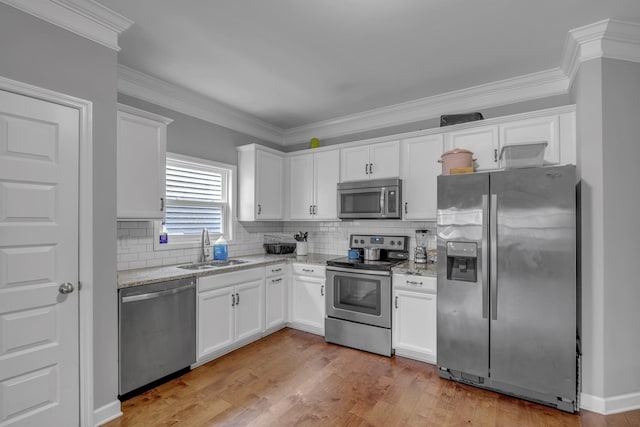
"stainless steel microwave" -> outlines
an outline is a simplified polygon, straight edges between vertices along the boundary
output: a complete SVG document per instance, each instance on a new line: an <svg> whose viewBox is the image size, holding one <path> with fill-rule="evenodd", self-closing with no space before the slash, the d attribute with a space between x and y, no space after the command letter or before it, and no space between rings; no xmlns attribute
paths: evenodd
<svg viewBox="0 0 640 427"><path fill-rule="evenodd" d="M337 189L338 205L338 217L342 219L401 219L402 193L402 180L395 178L391 179L385 179L338 183Z"/></svg>

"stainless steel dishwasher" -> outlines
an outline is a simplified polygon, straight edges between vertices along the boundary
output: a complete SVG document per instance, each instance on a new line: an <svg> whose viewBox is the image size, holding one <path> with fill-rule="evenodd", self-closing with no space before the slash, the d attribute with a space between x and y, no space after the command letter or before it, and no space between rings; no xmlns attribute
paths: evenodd
<svg viewBox="0 0 640 427"><path fill-rule="evenodd" d="M193 277L128 288L119 290L119 394L122 396L166 376L188 367L196 361L196 290L195 279Z"/></svg>

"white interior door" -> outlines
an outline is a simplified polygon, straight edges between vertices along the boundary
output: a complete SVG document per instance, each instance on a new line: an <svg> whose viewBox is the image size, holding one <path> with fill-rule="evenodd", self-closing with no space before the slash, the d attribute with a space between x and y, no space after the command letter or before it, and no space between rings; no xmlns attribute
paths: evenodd
<svg viewBox="0 0 640 427"><path fill-rule="evenodd" d="M0 426L27 425L50 425L71 426L79 424L79 346L78 311L78 196L79 110L0 90ZM70 293L61 293L62 283L68 283L75 289Z"/></svg>

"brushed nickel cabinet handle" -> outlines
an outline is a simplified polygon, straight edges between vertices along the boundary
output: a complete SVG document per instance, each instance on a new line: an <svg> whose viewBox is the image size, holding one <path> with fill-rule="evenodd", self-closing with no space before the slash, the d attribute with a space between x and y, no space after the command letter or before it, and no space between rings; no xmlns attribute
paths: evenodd
<svg viewBox="0 0 640 427"><path fill-rule="evenodd" d="M398 309L398 296L395 296L395 308Z"/></svg>

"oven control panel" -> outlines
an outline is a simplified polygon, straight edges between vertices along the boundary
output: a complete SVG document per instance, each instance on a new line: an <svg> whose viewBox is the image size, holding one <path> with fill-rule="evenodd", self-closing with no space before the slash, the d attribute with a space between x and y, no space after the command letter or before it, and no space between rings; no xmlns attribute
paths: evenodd
<svg viewBox="0 0 640 427"><path fill-rule="evenodd" d="M354 249L372 247L381 249L405 251L408 250L408 241L410 239L406 236L384 235L357 235L355 234L350 236L350 247Z"/></svg>

